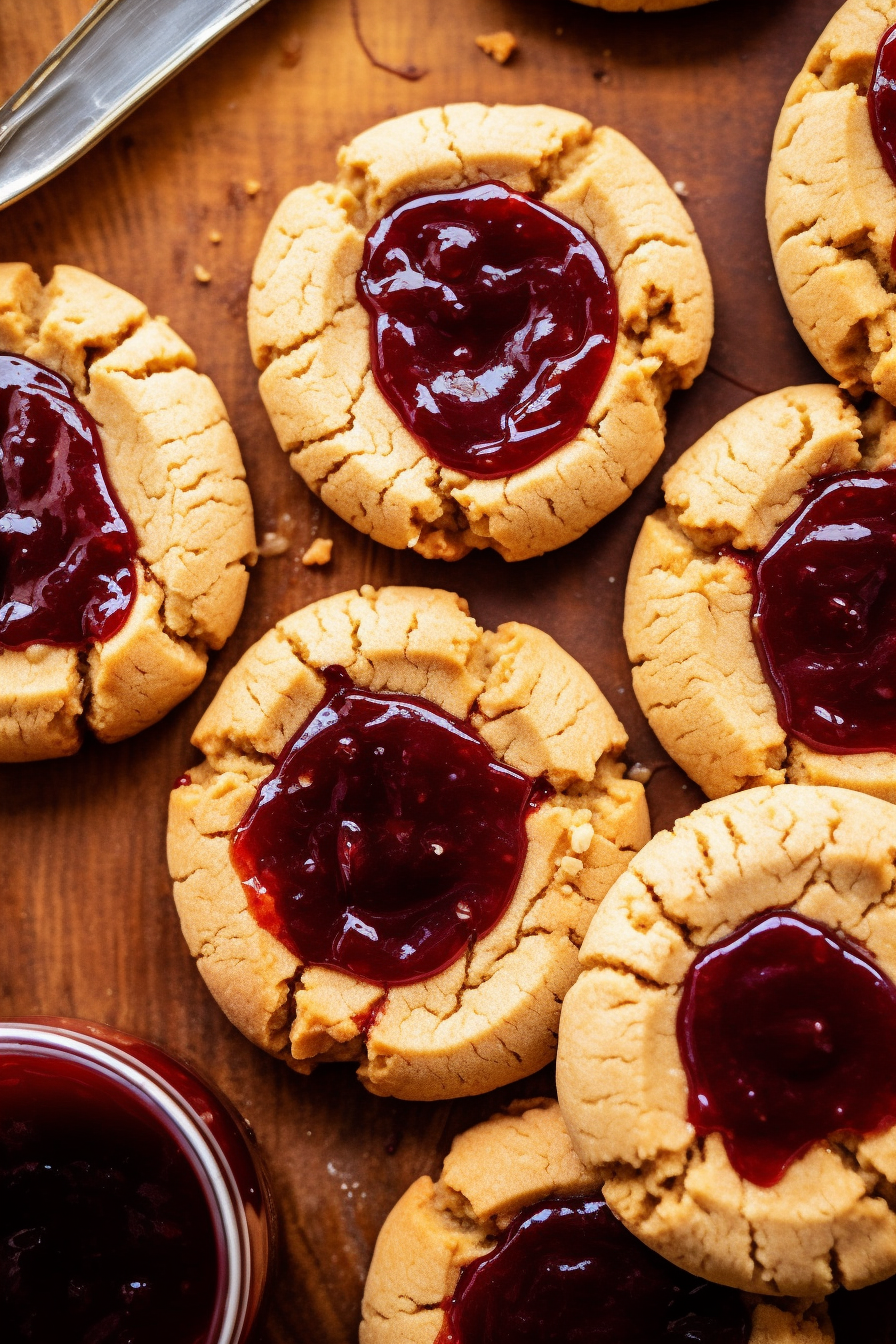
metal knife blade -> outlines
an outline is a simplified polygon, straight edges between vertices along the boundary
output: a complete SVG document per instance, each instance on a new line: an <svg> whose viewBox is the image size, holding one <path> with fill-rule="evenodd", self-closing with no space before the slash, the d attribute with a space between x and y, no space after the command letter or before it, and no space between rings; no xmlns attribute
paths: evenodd
<svg viewBox="0 0 896 1344"><path fill-rule="evenodd" d="M14 202L70 165L167 80L248 15L262 7L268 0L100 0L0 109L0 209Z"/></svg>

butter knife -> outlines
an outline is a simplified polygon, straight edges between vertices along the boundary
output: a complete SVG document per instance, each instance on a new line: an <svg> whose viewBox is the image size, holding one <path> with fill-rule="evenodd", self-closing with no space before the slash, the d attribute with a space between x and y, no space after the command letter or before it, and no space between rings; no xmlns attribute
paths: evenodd
<svg viewBox="0 0 896 1344"><path fill-rule="evenodd" d="M0 109L0 209L21 198L75 161L154 91L248 15L262 7L268 0L100 0Z"/></svg>

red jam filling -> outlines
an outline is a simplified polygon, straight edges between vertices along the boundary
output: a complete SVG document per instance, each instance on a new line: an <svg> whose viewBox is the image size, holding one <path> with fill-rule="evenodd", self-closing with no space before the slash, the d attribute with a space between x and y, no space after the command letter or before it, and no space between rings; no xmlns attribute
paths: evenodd
<svg viewBox="0 0 896 1344"><path fill-rule="evenodd" d="M368 235L357 283L358 297L371 316L371 363L378 387L406 427L439 463L474 478L502 477L530 467L575 437L581 431L611 364L618 336L617 292L607 261L597 244L564 215L495 181L411 198L396 206Z"/></svg>
<svg viewBox="0 0 896 1344"><path fill-rule="evenodd" d="M326 668L324 699L285 747L233 835L231 854L256 920L308 964L328 965L384 986L409 983L438 973L499 921L514 892L526 855L526 816L547 796L548 788L498 761L473 728L419 697L358 689L341 666Z"/></svg>
<svg viewBox="0 0 896 1344"><path fill-rule="evenodd" d="M750 1316L737 1292L689 1275L644 1246L615 1218L601 1198L581 1199L554 1198L526 1208L500 1236L494 1249L462 1270L437 1344L658 1344L662 1340L707 1344L746 1344L751 1332Z"/></svg>
<svg viewBox="0 0 896 1344"><path fill-rule="evenodd" d="M39 1054L0 1054L0 1312L6 1344L58 1341L76 1344L210 1344L222 1279L218 1236L202 1183L161 1117L125 1085L83 1064Z"/></svg>
<svg viewBox="0 0 896 1344"><path fill-rule="evenodd" d="M896 1344L896 1278L890 1278L868 1288L850 1292L841 1289L827 1299L829 1312L837 1344Z"/></svg>
<svg viewBox="0 0 896 1344"><path fill-rule="evenodd" d="M753 625L758 649L777 703L779 722L787 731L811 747L824 752L896 751L896 469L879 473L839 473L817 479L807 490L802 504L777 531L754 565Z"/></svg>
<svg viewBox="0 0 896 1344"><path fill-rule="evenodd" d="M0 648L14 649L37 643L74 648L109 639L123 626L136 592L136 536L106 473L102 444L96 424L62 377L23 357L0 352Z"/></svg>
<svg viewBox="0 0 896 1344"><path fill-rule="evenodd" d="M746 922L732 934L707 947L692 964L684 984L677 1025L678 1042L689 1085L689 1119L699 1135L720 1133L734 1170L759 1187L775 1185L790 1164L815 1143L841 1131L863 1136L896 1123L896 987L858 943L790 910L774 910Z"/></svg>
<svg viewBox="0 0 896 1344"><path fill-rule="evenodd" d="M872 78L867 97L867 103L872 132L886 170L892 181L896 184L896 24L884 32L878 47ZM896 269L896 237L891 247L891 265Z"/></svg>

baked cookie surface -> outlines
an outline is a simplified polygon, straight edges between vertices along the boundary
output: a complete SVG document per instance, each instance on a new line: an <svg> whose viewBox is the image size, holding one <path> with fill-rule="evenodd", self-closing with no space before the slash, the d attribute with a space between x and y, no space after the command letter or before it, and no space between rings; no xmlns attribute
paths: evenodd
<svg viewBox="0 0 896 1344"><path fill-rule="evenodd" d="M543 632L511 622L494 633L478 628L461 599L438 589L366 588L321 600L283 620L248 651L227 677L192 738L206 758L171 795L168 842L175 897L185 937L207 985L231 1021L254 1043L306 1074L317 1062L356 1060L364 1087L378 1094L425 1100L482 1092L538 1070L554 1056L560 1000L576 974L578 948L600 899L650 833L642 785L624 779L619 756L627 740L622 726L588 674ZM509 904L496 925L438 975L388 989L326 966L306 965L254 919L231 859L231 836L279 754L325 695L321 668L343 666L357 687L421 697L474 726L499 761L533 779L545 776L556 793L527 818L525 863Z"/></svg>
<svg viewBox="0 0 896 1344"><path fill-rule="evenodd" d="M626 594L624 630L636 695L653 729L668 752L711 798L760 784L805 783L851 787L896 802L896 752L880 751L842 754L814 749L785 732L753 641L751 622L753 585L748 568L737 560L737 552L760 551L801 504L802 493L812 481L842 470L881 472L896 462L896 426L890 405L878 398L861 414L833 385L812 385L785 389L750 401L723 419L682 455L663 480L667 508L646 518L631 561Z"/></svg>
<svg viewBox="0 0 896 1344"><path fill-rule="evenodd" d="M341 517L389 547L414 549L429 558L458 559L472 549L493 548L510 561L534 556L572 541L625 500L663 452L666 401L674 388L689 386L705 364L712 332L712 289L705 259L687 212L656 168L623 135L568 112L544 106L486 106L471 103L424 110L373 126L340 151L337 181L298 188L276 210L256 260L249 300L249 334L253 358L261 373L259 388L280 443L301 478ZM527 469L496 479L474 479L439 465L404 425L377 387L371 368L369 321L355 290L366 235L375 223L407 197L466 186L496 179L518 192L532 193L598 241L613 274L619 303L619 336L613 363L582 430L573 440Z"/></svg>
<svg viewBox="0 0 896 1344"><path fill-rule="evenodd" d="M696 956L763 911L791 911L856 941L891 979L896 975L896 918L891 903L896 870L896 811L891 804L847 790L785 785L753 790L705 805L648 844L607 896L590 929L581 952L582 973L564 1001L558 1052L558 1092L564 1118L580 1158L604 1177L603 1194L615 1214L648 1245L682 1267L718 1282L750 1291L819 1297L841 1284L856 1290L896 1272L896 1201L893 1190L896 1127L863 1137L846 1131L810 1145L771 1186L758 1186L738 1175L719 1132L699 1137L689 1119L688 1086L676 1028L683 985Z"/></svg>
<svg viewBox="0 0 896 1344"><path fill-rule="evenodd" d="M208 648L220 648L240 617L249 576L244 562L255 554L252 507L239 450L220 398L210 379L195 372L195 355L162 318L151 318L141 301L92 274L72 266L57 266L46 287L27 264L0 263L0 352L24 356L63 376L98 426L108 475L137 536L136 595L122 629L86 651L42 644L0 651L0 761L23 761L70 755L80 747L84 724L103 742L116 742L156 722L194 690L205 674Z"/></svg>
<svg viewBox="0 0 896 1344"><path fill-rule="evenodd" d="M880 38L896 18L896 4L878 0L848 0L829 22L790 89L777 126L768 179L766 206L771 247L782 292L799 332L818 361L844 387L856 394L872 389L892 403L896 401L896 296L890 255L896 224L896 193L873 137L866 98Z"/></svg>
<svg viewBox="0 0 896 1344"><path fill-rule="evenodd" d="M574 1151L555 1101L518 1101L507 1111L457 1136L436 1183L426 1176L416 1181L394 1207L380 1233L365 1287L360 1342L369 1344L434 1344L445 1324L445 1304L453 1297L461 1270L494 1248L498 1234L526 1207L553 1197L579 1198L599 1194L599 1184ZM752 1321L748 1344L819 1344L832 1337L824 1306L794 1301L774 1303L753 1297L743 1299Z"/></svg>

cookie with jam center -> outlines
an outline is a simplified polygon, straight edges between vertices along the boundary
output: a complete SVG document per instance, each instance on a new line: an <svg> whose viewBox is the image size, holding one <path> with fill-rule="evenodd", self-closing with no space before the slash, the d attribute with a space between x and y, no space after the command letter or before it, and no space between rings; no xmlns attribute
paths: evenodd
<svg viewBox="0 0 896 1344"><path fill-rule="evenodd" d="M752 400L725 417L681 456L663 479L666 508L646 518L632 557L626 592L624 633L639 702L664 747L711 798L760 784L789 782L849 786L896 803L896 684L890 685L896 630L896 554L892 532L896 422L890 404L876 397L861 412L831 384L787 388Z"/></svg>
<svg viewBox="0 0 896 1344"><path fill-rule="evenodd" d="M825 1304L794 1300L772 1301L712 1284L681 1271L636 1240L608 1209L595 1176L577 1157L555 1101L534 1099L514 1102L508 1110L456 1136L437 1181L425 1176L417 1180L394 1206L379 1235L364 1292L360 1344L436 1344L496 1344L509 1338L530 1344L563 1344L570 1339L604 1340L608 1344L652 1344L686 1338L700 1344L820 1344L832 1338Z"/></svg>
<svg viewBox="0 0 896 1344"><path fill-rule="evenodd" d="M152 318L141 301L94 275L73 266L57 266L46 287L27 264L0 265L0 435L3 445L0 538L0 761L25 761L70 755L79 748L85 726L103 742L116 742L154 723L194 690L205 674L208 650L222 647L241 614L255 542L252 509L240 452L219 395L209 378L196 372L194 354L162 318Z"/></svg>
<svg viewBox="0 0 896 1344"><path fill-rule="evenodd" d="M302 1073L325 1061L354 1060L364 1086L378 1094L426 1100L484 1092L540 1069L554 1056L560 1001L576 973L578 948L602 896L650 834L643 787L623 778L624 729L588 673L543 632L511 621L492 633L479 628L461 599L440 589L367 587L319 601L284 619L245 654L226 679L192 737L206 758L171 793L168 836L169 860L182 929L201 973L223 1010L249 1039Z"/></svg>
<svg viewBox="0 0 896 1344"><path fill-rule="evenodd" d="M896 807L851 790L800 785L757 788L706 804L646 845L605 899L582 946L580 978L566 996L561 1020L557 1072L559 1102L578 1156L603 1177L603 1195L612 1210L638 1238L682 1268L744 1291L814 1297L876 1285L896 1273L896 1203L892 1181L896 1146L896 965L891 894L896 873Z"/></svg>
<svg viewBox="0 0 896 1344"><path fill-rule="evenodd" d="M883 40L896 21L896 4L849 0L834 15L813 48L788 93L776 130L767 184L766 210L770 243L781 290L797 328L817 361L845 388L857 395L871 389L896 405L896 297L892 254L896 225L896 158L896 108L887 105L885 82L892 76L894 48L885 53ZM874 93L875 71L883 76L883 99Z"/></svg>
<svg viewBox="0 0 896 1344"><path fill-rule="evenodd" d="M256 259L249 301L249 338L262 396L281 446L307 484L339 515L386 546L450 560L489 546L511 561L535 556L570 542L623 502L662 454L666 404L673 389L690 385L706 364L713 323L712 288L703 252L684 207L653 164L623 135L559 108L469 103L422 110L373 126L340 151L337 181L297 188L279 204Z"/></svg>

